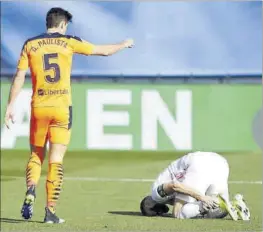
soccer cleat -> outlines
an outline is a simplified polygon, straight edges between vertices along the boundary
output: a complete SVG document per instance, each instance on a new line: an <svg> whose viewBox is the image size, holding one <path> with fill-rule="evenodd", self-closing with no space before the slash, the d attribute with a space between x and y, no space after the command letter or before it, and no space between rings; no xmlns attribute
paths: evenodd
<svg viewBox="0 0 263 232"><path fill-rule="evenodd" d="M239 194L236 194L233 201L232 200L232 205L234 206L237 211L238 216L243 220L245 221L249 221L250 219L250 211L245 202L243 198L243 195Z"/></svg>
<svg viewBox="0 0 263 232"><path fill-rule="evenodd" d="M23 218L27 220L31 218L33 214L33 207L36 197L35 190L35 186L33 185L27 190L24 202L21 210L21 214Z"/></svg>
<svg viewBox="0 0 263 232"><path fill-rule="evenodd" d="M204 218L219 219L225 218L228 214L227 210L223 209L221 208L223 207L218 207L214 209L209 209L207 213L205 215L204 213Z"/></svg>
<svg viewBox="0 0 263 232"><path fill-rule="evenodd" d="M57 217L55 213L52 213L50 209L47 206L45 209L45 214L44 223L53 224L58 224L63 223L66 221L63 219L61 219Z"/></svg>
<svg viewBox="0 0 263 232"><path fill-rule="evenodd" d="M219 207L228 212L231 218L235 221L239 220L238 219L238 214L236 208L230 203L232 202L230 202L221 195L218 195L219 203Z"/></svg>

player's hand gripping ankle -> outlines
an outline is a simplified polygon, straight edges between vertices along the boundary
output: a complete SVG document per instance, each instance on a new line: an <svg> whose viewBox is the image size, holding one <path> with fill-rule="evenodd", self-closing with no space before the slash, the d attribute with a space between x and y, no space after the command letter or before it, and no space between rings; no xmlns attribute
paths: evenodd
<svg viewBox="0 0 263 232"><path fill-rule="evenodd" d="M200 200L203 204L203 208L206 210L214 208L217 208L218 207L218 203L215 198L214 198L210 196L201 196Z"/></svg>

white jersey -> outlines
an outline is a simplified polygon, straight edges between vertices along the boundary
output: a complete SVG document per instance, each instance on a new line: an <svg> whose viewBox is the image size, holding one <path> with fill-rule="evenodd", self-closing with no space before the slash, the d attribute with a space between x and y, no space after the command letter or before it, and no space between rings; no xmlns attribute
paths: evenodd
<svg viewBox="0 0 263 232"><path fill-rule="evenodd" d="M205 194L210 186L220 186L220 189L226 188L229 173L229 169L228 164L225 158L216 153L210 152L193 152L186 155L174 161L160 174L155 182L154 181L152 192L156 192L157 187L165 183L176 183L180 182L197 191ZM186 198L180 194L175 195L180 199L185 200ZM190 201L188 196L186 201Z"/></svg>
<svg viewBox="0 0 263 232"><path fill-rule="evenodd" d="M197 151L199 152L190 153L173 162L169 165L167 169L171 174L172 181L178 182L177 181L181 182L183 181L183 177L186 173L187 171L191 171L202 174L208 178L213 178L214 179L220 176L220 175L224 175L227 173L222 173L222 164L223 166L228 163L227 162L225 158L218 154L213 152L201 152Z"/></svg>

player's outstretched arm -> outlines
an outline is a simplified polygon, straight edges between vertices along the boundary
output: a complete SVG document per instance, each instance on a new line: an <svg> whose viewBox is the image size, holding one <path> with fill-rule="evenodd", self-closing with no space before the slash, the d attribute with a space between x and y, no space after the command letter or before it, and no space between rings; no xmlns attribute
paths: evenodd
<svg viewBox="0 0 263 232"><path fill-rule="evenodd" d="M128 39L122 42L117 44L107 45L94 45L93 51L92 51L91 55L107 56L112 55L116 53L121 50L125 49L126 48L132 48L134 44L134 41L132 39Z"/></svg>
<svg viewBox="0 0 263 232"><path fill-rule="evenodd" d="M123 49L133 47L134 43L135 42L131 39L128 39L122 42L117 44L105 45L96 45L89 42L81 39L78 37L72 37L72 38L70 41L74 53L86 55L106 56L112 55Z"/></svg>
<svg viewBox="0 0 263 232"><path fill-rule="evenodd" d="M26 70L17 69L17 71L13 79L10 89L8 102L6 110L5 119L5 124L9 129L9 122L11 119L12 123L14 123L13 112L13 106L15 101L23 86L25 81L26 71Z"/></svg>

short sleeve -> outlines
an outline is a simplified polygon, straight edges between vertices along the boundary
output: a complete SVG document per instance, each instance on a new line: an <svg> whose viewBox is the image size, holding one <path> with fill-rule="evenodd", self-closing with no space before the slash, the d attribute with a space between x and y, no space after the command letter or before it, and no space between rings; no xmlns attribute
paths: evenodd
<svg viewBox="0 0 263 232"><path fill-rule="evenodd" d="M27 70L29 66L29 63L27 51L27 44L25 43L22 49L18 63L17 68L23 70Z"/></svg>
<svg viewBox="0 0 263 232"><path fill-rule="evenodd" d="M87 41L85 41L81 39L78 37L75 36L70 39L71 40L71 44L73 49L73 52L79 54L90 55L92 54L94 49L94 45L91 43Z"/></svg>

